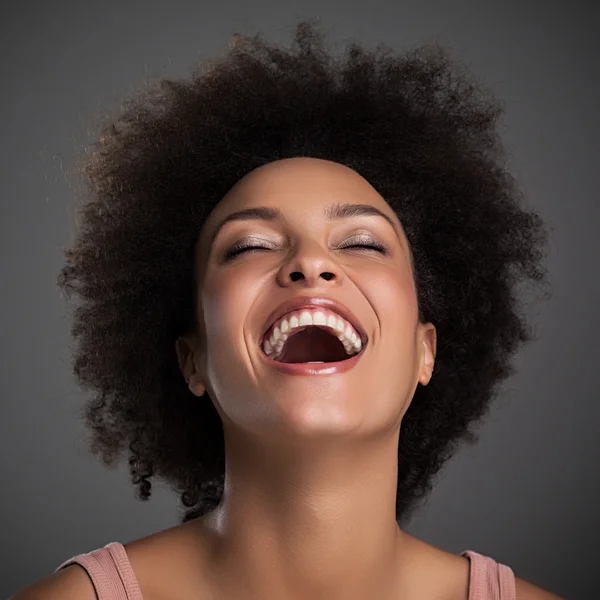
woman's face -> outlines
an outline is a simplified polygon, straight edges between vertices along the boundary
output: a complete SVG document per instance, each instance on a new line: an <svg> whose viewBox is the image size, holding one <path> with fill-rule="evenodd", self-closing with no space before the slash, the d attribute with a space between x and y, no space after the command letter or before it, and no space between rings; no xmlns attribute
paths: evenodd
<svg viewBox="0 0 600 600"><path fill-rule="evenodd" d="M435 330L432 324L420 324L408 244L394 211L367 181L348 167L325 160L302 157L272 162L249 173L229 191L205 222L197 247L197 266L199 331L178 348L182 368L192 391L199 396L207 390L224 422L256 434L331 434L349 432L366 433L399 423L409 404L418 382L428 384L435 354ZM345 325L350 321L367 340L356 357L357 345L344 352L331 318L329 333L309 327L292 342L292 329L281 353L269 346L270 358L265 354L264 335L275 318L293 309L295 300L322 302L326 319L347 309ZM335 205L362 205L368 208L345 216L331 214ZM325 362L306 366L306 362L335 359L336 364ZM267 208L242 217L236 212ZM352 354L350 369L341 368ZM277 359L297 362L282 365ZM361 247L370 244L383 250ZM240 246L255 247L238 252ZM313 318L318 306L309 311Z"/></svg>

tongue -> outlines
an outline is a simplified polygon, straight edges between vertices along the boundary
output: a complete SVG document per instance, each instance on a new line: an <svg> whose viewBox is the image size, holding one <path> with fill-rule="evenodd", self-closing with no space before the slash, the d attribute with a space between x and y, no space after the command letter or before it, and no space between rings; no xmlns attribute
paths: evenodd
<svg viewBox="0 0 600 600"><path fill-rule="evenodd" d="M302 363L322 361L323 362L336 362L349 358L338 338L327 331L316 326L312 326L291 336L286 342L283 348L282 353L277 359L279 362L290 363Z"/></svg>

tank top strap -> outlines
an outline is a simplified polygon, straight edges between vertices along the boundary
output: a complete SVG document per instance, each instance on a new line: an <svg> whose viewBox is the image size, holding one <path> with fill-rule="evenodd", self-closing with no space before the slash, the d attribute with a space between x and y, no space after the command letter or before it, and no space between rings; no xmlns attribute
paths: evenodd
<svg viewBox="0 0 600 600"><path fill-rule="evenodd" d="M78 564L86 570L94 586L98 600L143 600L141 590L130 563L124 546L118 542L111 542L105 546L87 553L77 555L65 561L54 572L73 564Z"/></svg>
<svg viewBox="0 0 600 600"><path fill-rule="evenodd" d="M516 586L514 573L510 567L496 561L492 558L481 554L471 550L465 550L460 554L469 558L470 562L469 591L468 600L516 600Z"/></svg>

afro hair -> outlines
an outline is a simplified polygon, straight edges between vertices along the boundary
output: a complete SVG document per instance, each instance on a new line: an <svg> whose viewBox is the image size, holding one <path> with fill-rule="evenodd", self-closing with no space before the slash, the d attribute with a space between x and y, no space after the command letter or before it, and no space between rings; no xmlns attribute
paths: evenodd
<svg viewBox="0 0 600 600"><path fill-rule="evenodd" d="M234 35L225 56L201 64L186 80L155 79L124 101L115 115L104 117L101 136L81 155L75 169L85 184L85 196L78 210L78 231L66 254L57 284L73 302L74 373L84 390L91 392L84 410L91 451L110 467L127 451L132 479L141 500L150 498L152 477L163 479L181 496L182 523L207 513L219 503L224 484L225 456L222 422L209 397L199 399L190 392L179 369L174 341L195 326L194 248L205 218L234 184L253 169L275 160L305 155L337 162L354 169L378 191L399 217L411 247L420 320L435 324L438 342L434 374L427 387L419 384L401 425L396 507L398 524L406 522L417 505L431 490L433 477L463 442L476 443L475 427L486 414L499 384L515 371L510 360L520 346L534 337L517 290L522 283L545 284L544 254L548 236L540 216L523 206L520 190L506 168L505 153L496 128L503 109L490 92L434 42L399 53L381 44L369 51L353 40L338 58L328 50L318 26L310 19L297 22L291 49L267 43L262 35Z"/></svg>

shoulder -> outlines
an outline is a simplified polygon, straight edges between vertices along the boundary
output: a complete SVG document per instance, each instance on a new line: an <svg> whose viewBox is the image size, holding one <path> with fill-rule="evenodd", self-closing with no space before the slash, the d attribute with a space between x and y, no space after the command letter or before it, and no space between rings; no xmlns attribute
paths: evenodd
<svg viewBox="0 0 600 600"><path fill-rule="evenodd" d="M179 531L181 525L125 544L119 544L112 547L111 556L121 556L120 566L129 572L129 585L133 588L138 587L144 600L160 600L171 597L179 591L173 584L178 578L172 579L169 575L178 574L179 556L182 551L176 552L182 545ZM64 567L16 592L9 600L98 600L92 577L84 566L74 563ZM105 547L82 553L83 556L98 555ZM58 562L55 569L59 566Z"/></svg>
<svg viewBox="0 0 600 600"><path fill-rule="evenodd" d="M519 577L515 577L516 600L563 600L565 599L539 587Z"/></svg>
<svg viewBox="0 0 600 600"><path fill-rule="evenodd" d="M128 543L123 544L131 566L136 576L144 600L169 600L174 597L192 597L203 600L208 596L208 579L207 575L208 559L207 538L198 522L190 521Z"/></svg>
<svg viewBox="0 0 600 600"><path fill-rule="evenodd" d="M111 544L110 556L119 561L119 576L123 577L123 568L127 574L129 589L135 589L144 600L162 600L180 594L180 582L186 581L178 576L181 572L181 559L182 537L179 532L181 525L125 544ZM88 572L88 568L73 562L48 576L17 592L10 600L99 600L94 584L94 573ZM101 551L105 562L109 559L104 546L81 554L82 557L99 556ZM102 570L103 578L117 576L117 571L109 573L94 560L94 565Z"/></svg>
<svg viewBox="0 0 600 600"><path fill-rule="evenodd" d="M564 600L564 599L520 577L516 576L511 566L497 561L492 557L472 551L463 551L462 555L469 555L471 562L470 582L475 582L476 589L488 589L490 585L496 589L496 595L506 595L517 600Z"/></svg>
<svg viewBox="0 0 600 600"><path fill-rule="evenodd" d="M11 596L10 600L98 600L91 580L84 569L78 565L74 564L66 567L55 573L38 581L27 587L18 591L15 595Z"/></svg>
<svg viewBox="0 0 600 600"><path fill-rule="evenodd" d="M481 554L466 551L458 555L451 554L438 548L428 547L434 550L443 557L454 575L454 579L449 577L448 582L454 581L454 585L447 586L451 592L449 598L469 598L469 590L473 581L473 560L478 567L474 574L477 580L477 574L489 576L488 569L492 566L506 568L505 576L510 573L510 578L514 578L514 596L516 600L565 600L565 599L549 591L535 585L531 582L516 576L511 568L497 562L494 558ZM497 582L500 574L495 571L493 581ZM483 584L482 579L478 583Z"/></svg>

